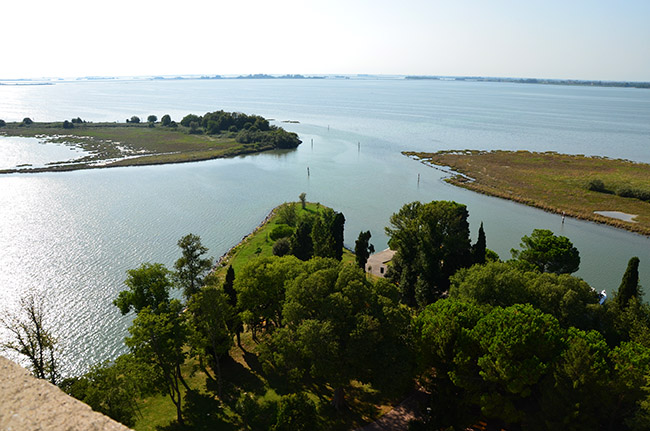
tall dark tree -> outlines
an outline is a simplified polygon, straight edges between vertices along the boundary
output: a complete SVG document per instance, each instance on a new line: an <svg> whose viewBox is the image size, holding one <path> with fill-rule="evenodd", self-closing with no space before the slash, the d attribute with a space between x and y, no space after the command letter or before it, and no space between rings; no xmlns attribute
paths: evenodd
<svg viewBox="0 0 650 431"><path fill-rule="evenodd" d="M478 264L484 264L486 260L486 238L483 226L483 222L482 221L479 229L477 241L472 247L473 263Z"/></svg>
<svg viewBox="0 0 650 431"><path fill-rule="evenodd" d="M155 123L158 119L156 115L150 115L147 117L147 121L150 123Z"/></svg>
<svg viewBox="0 0 650 431"><path fill-rule="evenodd" d="M369 257L375 250L373 245L369 243L371 236L370 231L361 231L355 243L355 252L356 262L359 267L360 268L365 271L365 266Z"/></svg>
<svg viewBox="0 0 650 431"><path fill-rule="evenodd" d="M27 358L32 372L35 377L49 380L52 384L57 384L59 377L59 371L57 341L53 334L49 325L43 303L35 295L29 295L20 299L18 310L15 314L9 313L4 316L0 316L0 323L7 332L9 339L0 343L0 348L15 352Z"/></svg>
<svg viewBox="0 0 650 431"><path fill-rule="evenodd" d="M295 231L290 240L291 242L291 254L304 261L308 260L313 256L314 250L312 236L311 237L312 229L312 220L309 218L303 218L299 221Z"/></svg>
<svg viewBox="0 0 650 431"><path fill-rule="evenodd" d="M339 212L336 212L332 224L332 235L334 239L335 250L334 251L334 256L338 261L342 260L343 249L344 245L344 232L345 218L343 214Z"/></svg>
<svg viewBox="0 0 650 431"><path fill-rule="evenodd" d="M200 236L189 234L178 241L178 245L182 251L182 255L175 263L176 272L174 277L178 284L183 290L183 296L187 299L199 291L203 284L205 277L212 267L212 259L202 257L209 250L201 244Z"/></svg>
<svg viewBox="0 0 650 431"><path fill-rule="evenodd" d="M303 192L299 195L299 197L303 211L306 207L306 194L307 193Z"/></svg>
<svg viewBox="0 0 650 431"><path fill-rule="evenodd" d="M618 289L617 300L621 307L626 307L631 298L641 299L641 292L639 282L639 274L638 269L640 261L638 257L633 257L629 260L627 268L623 276L622 281Z"/></svg>
<svg viewBox="0 0 650 431"><path fill-rule="evenodd" d="M228 297L228 303L234 311L227 323L231 332L235 333L237 341L237 345L241 348L241 340L240 336L243 331L243 325L240 317L239 316L239 309L237 305L237 293L234 287L235 277L235 272L230 264L226 273L223 285L223 289Z"/></svg>
<svg viewBox="0 0 650 431"><path fill-rule="evenodd" d="M449 289L449 277L459 269L470 266L472 262L471 247L469 236L468 212L465 205L447 201L436 201L426 204L415 202L404 205L398 213L392 215L390 219L391 227L386 227L390 248L396 251L389 279L399 284L403 302L412 306L416 305L424 306L440 298Z"/></svg>
<svg viewBox="0 0 650 431"><path fill-rule="evenodd" d="M169 114L166 114L162 116L161 121L161 125L164 126L169 126L171 123L171 118Z"/></svg>

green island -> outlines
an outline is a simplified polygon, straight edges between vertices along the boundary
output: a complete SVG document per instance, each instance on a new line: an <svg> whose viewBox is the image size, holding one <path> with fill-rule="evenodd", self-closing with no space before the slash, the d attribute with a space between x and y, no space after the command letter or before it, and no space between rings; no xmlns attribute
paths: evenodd
<svg viewBox="0 0 650 431"><path fill-rule="evenodd" d="M189 114L177 123L167 114L160 119L151 114L145 122L135 115L123 123L94 123L75 118L70 121L42 123L26 118L21 122L6 123L0 119L0 136L35 137L45 142L58 143L85 150L89 155L73 160L51 163L43 167L20 166L10 169L2 169L0 173L26 173L68 171L84 169L191 162L242 155L276 149L294 149L301 143L296 134L269 124L268 120L260 116L216 111L201 116Z"/></svg>
<svg viewBox="0 0 650 431"><path fill-rule="evenodd" d="M451 184L489 195L507 199L549 211L581 219L602 223L650 236L650 165L631 161L579 155L568 155L551 152L540 153L525 151L491 151L463 150L431 153L415 152L403 152L408 156L416 158L426 163L450 168L457 173L445 180Z"/></svg>
<svg viewBox="0 0 650 431"><path fill-rule="evenodd" d="M448 201L406 203L388 219L386 230L394 255L383 278L371 276L363 270L372 249L370 231L360 232L352 253L343 247L345 216L328 207L308 202L303 192L299 202L282 204L215 264L197 235L189 234L179 240L180 256L170 269L159 263L146 263L127 271L124 290L113 300L117 312L134 317L124 342L129 353L95 365L84 376L59 376L59 355L53 330L45 325L44 310L33 297L20 301L24 315L7 316L0 321L15 337L0 346L25 356L34 375L58 385L63 391L137 431L252 430L288 431L373 429L420 430L486 429L491 430L650 430L650 307L644 301L639 279L640 258L631 257L618 286L611 286L609 299L572 274L580 268L580 253L568 238L544 229L534 229L505 260L489 249L482 223L475 244L470 240L469 211L465 205Z"/></svg>

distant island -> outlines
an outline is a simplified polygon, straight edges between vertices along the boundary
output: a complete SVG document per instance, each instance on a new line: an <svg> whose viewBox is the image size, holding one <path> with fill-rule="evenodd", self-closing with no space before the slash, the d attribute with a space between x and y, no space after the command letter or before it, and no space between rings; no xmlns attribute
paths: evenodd
<svg viewBox="0 0 650 431"><path fill-rule="evenodd" d="M487 82L505 82L523 84L567 85L580 86L620 87L639 88L650 88L650 82L613 81L593 80L548 79L538 78L515 78L493 77L465 77L443 76L415 75L410 75L405 77L406 80L441 80Z"/></svg>
<svg viewBox="0 0 650 431"><path fill-rule="evenodd" d="M650 165L626 160L618 160L601 157L587 157L580 155L568 155L551 152L539 153L524 151L488 151L465 150L461 151L443 151L434 153L406 152L402 153L420 160L426 164L435 165L444 170L449 166L451 175L446 182L481 193L507 199L563 215L603 223L650 236L650 187L648 183L650 176Z"/></svg>
<svg viewBox="0 0 650 431"><path fill-rule="evenodd" d="M295 149L301 142L297 134L269 124L268 120L260 116L233 112L215 111L202 115L188 114L177 123L168 115L164 115L159 122L157 116L151 115L144 121L134 115L123 123L96 123L83 121L80 117L60 122L39 123L26 118L21 122L6 123L0 119L0 136L35 137L47 142L64 144L83 149L89 154L81 158L60 162L54 162L42 167L31 167L27 164L8 169L2 169L0 173L25 173L67 171L97 168L189 162L229 157L277 149Z"/></svg>

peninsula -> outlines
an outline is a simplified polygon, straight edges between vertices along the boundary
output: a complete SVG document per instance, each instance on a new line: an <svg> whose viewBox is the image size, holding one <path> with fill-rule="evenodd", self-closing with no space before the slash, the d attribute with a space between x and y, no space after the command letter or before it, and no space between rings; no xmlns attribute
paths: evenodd
<svg viewBox="0 0 650 431"><path fill-rule="evenodd" d="M260 116L218 111L199 116L192 114L185 116L178 125L169 115L164 115L159 122L155 115L149 116L146 122L134 115L124 123L100 123L86 122L78 118L69 121L41 123L25 118L22 122L8 123L0 122L0 136L33 137L45 142L64 144L84 150L88 155L70 160L50 163L43 167L33 167L28 164L0 170L0 173L29 173L79 170L83 169L190 162L235 156L277 149L292 149L297 147L301 142L296 134L269 124L268 120Z"/></svg>
<svg viewBox="0 0 650 431"><path fill-rule="evenodd" d="M489 195L507 199L556 213L609 225L650 236L650 165L629 161L579 155L568 155L551 152L540 153L524 151L490 151L464 150L460 151L443 151L434 153L404 152L407 156L420 160L426 164L450 168L451 175L446 181L457 186Z"/></svg>

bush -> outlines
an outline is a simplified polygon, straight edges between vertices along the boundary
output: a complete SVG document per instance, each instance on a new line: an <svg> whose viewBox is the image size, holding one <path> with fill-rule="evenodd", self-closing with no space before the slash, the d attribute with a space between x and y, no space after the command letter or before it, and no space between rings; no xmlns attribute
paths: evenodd
<svg viewBox="0 0 650 431"><path fill-rule="evenodd" d="M22 122L22 125L30 125L34 122L28 117L25 117Z"/></svg>
<svg viewBox="0 0 650 431"><path fill-rule="evenodd" d="M594 179L589 182L587 186L587 190L603 193L612 193L610 190L606 189L606 188L602 180L598 179Z"/></svg>
<svg viewBox="0 0 650 431"><path fill-rule="evenodd" d="M150 115L147 117L147 121L150 123L155 123L157 120L157 116L155 115Z"/></svg>
<svg viewBox="0 0 650 431"><path fill-rule="evenodd" d="M0 119L0 127L4 127L6 126L6 122L5 121Z"/></svg>
<svg viewBox="0 0 650 431"><path fill-rule="evenodd" d="M280 257L287 255L291 252L291 242L288 238L284 237L277 240L274 244L272 249L273 255Z"/></svg>
<svg viewBox="0 0 650 431"><path fill-rule="evenodd" d="M622 197L639 199L640 200L650 202L650 192L645 190L638 189L627 187L623 187L617 190L617 195Z"/></svg>
<svg viewBox="0 0 650 431"><path fill-rule="evenodd" d="M83 123L83 120L79 117L75 118L74 117L71 121L71 123L75 124L79 124Z"/></svg>
<svg viewBox="0 0 650 431"><path fill-rule="evenodd" d="M273 431L290 431L315 430L320 428L318 422L318 415L316 405L303 393L284 395L279 401L276 422L271 429Z"/></svg>
<svg viewBox="0 0 650 431"><path fill-rule="evenodd" d="M291 226L284 224L280 224L273 229L270 234L270 238L274 241L279 240L277 239L289 237L293 234L294 230Z"/></svg>
<svg viewBox="0 0 650 431"><path fill-rule="evenodd" d="M62 127L65 129L70 129L74 128L74 124L73 123L68 121L69 120L65 120L63 123Z"/></svg>
<svg viewBox="0 0 650 431"><path fill-rule="evenodd" d="M140 123L140 119L139 117L134 115L129 119L126 120L127 123L133 123L137 124Z"/></svg>
<svg viewBox="0 0 650 431"><path fill-rule="evenodd" d="M278 220L280 224L285 224L289 226L296 226L298 216L296 211L294 203L286 203L281 206L277 209Z"/></svg>
<svg viewBox="0 0 650 431"><path fill-rule="evenodd" d="M161 121L161 125L164 126L170 126L171 122L171 118L169 114L166 114L162 116Z"/></svg>

